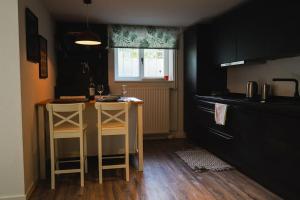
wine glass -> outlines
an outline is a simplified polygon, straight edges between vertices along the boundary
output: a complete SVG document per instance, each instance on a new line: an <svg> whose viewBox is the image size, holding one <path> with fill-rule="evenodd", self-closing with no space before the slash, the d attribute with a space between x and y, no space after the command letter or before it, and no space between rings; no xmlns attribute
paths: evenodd
<svg viewBox="0 0 300 200"><path fill-rule="evenodd" d="M99 84L98 86L97 84L97 91L99 94L101 99L102 94L104 91L104 85L103 84Z"/></svg>
<svg viewBox="0 0 300 200"><path fill-rule="evenodd" d="M126 90L127 85L122 85L122 95L124 98L127 93L127 88Z"/></svg>

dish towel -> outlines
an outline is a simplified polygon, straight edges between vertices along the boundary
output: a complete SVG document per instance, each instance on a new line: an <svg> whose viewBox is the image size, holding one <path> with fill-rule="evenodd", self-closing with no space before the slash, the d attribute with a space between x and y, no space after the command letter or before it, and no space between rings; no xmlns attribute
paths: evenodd
<svg viewBox="0 0 300 200"><path fill-rule="evenodd" d="M221 125L225 125L226 120L226 116L227 110L228 105L225 104L215 103L215 120L216 124Z"/></svg>

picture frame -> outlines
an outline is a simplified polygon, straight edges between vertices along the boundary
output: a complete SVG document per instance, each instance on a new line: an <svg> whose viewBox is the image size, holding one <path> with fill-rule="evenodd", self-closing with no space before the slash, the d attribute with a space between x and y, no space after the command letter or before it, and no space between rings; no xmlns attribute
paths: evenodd
<svg viewBox="0 0 300 200"><path fill-rule="evenodd" d="M26 44L27 60L35 63L39 62L39 46L38 27L38 19L34 14L29 8L27 8L25 9L26 31Z"/></svg>
<svg viewBox="0 0 300 200"><path fill-rule="evenodd" d="M47 41L43 36L39 36L39 77L40 79L44 79L48 78L48 63L47 46Z"/></svg>

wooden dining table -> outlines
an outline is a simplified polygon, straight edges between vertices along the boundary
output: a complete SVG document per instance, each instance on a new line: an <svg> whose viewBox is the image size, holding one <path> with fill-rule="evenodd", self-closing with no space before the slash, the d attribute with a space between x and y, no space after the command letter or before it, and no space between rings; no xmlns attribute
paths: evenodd
<svg viewBox="0 0 300 200"><path fill-rule="evenodd" d="M46 133L49 127L46 126L47 118L46 104L51 103L77 103L81 102L86 104L86 106L94 106L96 100L82 100L78 99L74 100L70 99L65 100L57 99L47 99L36 104L37 114L37 122L38 120L37 127L38 137L39 159L39 165L40 179L46 179L46 172L47 150L47 142ZM135 150L135 154L137 154L137 167L138 171L143 171L143 104L144 104L143 100L133 97L122 97L120 100L123 102L128 102L130 106L137 106L137 113L136 132L137 136L136 139L137 147Z"/></svg>

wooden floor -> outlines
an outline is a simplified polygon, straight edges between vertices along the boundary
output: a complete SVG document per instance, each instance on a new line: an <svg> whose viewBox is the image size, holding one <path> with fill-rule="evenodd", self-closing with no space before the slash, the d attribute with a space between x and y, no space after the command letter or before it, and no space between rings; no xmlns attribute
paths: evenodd
<svg viewBox="0 0 300 200"><path fill-rule="evenodd" d="M96 161L95 159L90 159L89 163L89 172L85 178L85 187L81 189L79 175L75 174L61 175L57 177L56 190L52 191L50 188L50 184L49 180L40 182L30 199L33 200L48 200L52 199L67 200L74 200L78 199L91 200L95 199L116 200L126 199L169 200L230 200L274 200L281 199L265 189L247 177L235 170L220 172L209 172L197 173L190 169L174 152L178 150L188 149L192 146L183 140L155 140L151 141L145 141L144 148L144 172L137 172L133 166L130 171L130 182L126 183L122 178L122 171L105 174L103 185L98 184Z"/></svg>

